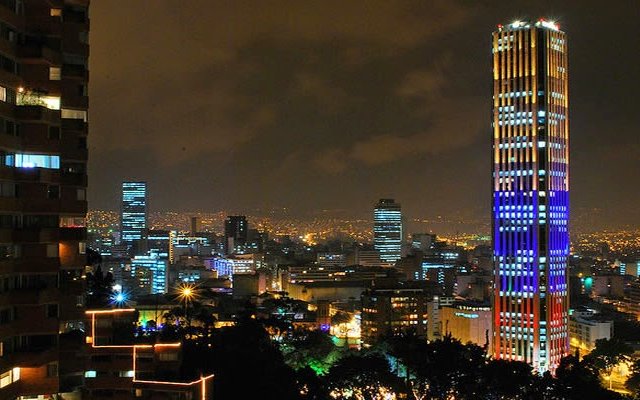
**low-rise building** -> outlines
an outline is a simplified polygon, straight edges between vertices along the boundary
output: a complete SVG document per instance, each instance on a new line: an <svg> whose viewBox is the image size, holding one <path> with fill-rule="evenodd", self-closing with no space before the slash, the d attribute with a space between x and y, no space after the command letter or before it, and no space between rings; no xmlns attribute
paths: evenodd
<svg viewBox="0 0 640 400"><path fill-rule="evenodd" d="M89 330L86 337L87 349L87 358L84 375L85 379L85 394L82 398L93 399L129 399L133 398L154 399L205 399L212 389L212 375L201 377L182 376L180 372L182 361L181 343L146 343L135 339L133 334L137 316L136 309L87 310Z"/></svg>
<svg viewBox="0 0 640 400"><path fill-rule="evenodd" d="M594 319L589 319L574 315L569 319L570 345L573 350L579 349L584 352L589 352L595 348L596 341L602 339L611 339L613 336L613 332L614 326L612 321L601 321Z"/></svg>
<svg viewBox="0 0 640 400"><path fill-rule="evenodd" d="M362 295L361 333L363 342L367 345L373 344L382 337L389 335L394 335L410 333L420 337L426 337L428 320L427 304L440 292L438 287L428 282L403 282L388 288L374 287L366 290Z"/></svg>
<svg viewBox="0 0 640 400"><path fill-rule="evenodd" d="M470 342L486 348L490 350L492 343L492 314L491 307L485 304L463 303L459 303L448 306L442 307L440 311L442 324L442 330L446 336L448 334L464 343Z"/></svg>

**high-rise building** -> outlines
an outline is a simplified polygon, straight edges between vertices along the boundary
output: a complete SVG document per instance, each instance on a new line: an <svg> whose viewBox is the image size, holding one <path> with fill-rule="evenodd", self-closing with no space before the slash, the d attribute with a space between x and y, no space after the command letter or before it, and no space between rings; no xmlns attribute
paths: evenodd
<svg viewBox="0 0 640 400"><path fill-rule="evenodd" d="M145 237L147 226L147 187L146 182L122 182L122 189L121 218L121 241L131 246L138 244Z"/></svg>
<svg viewBox="0 0 640 400"><path fill-rule="evenodd" d="M148 254L135 256L131 261L131 266L132 274L136 276L141 276L145 278L140 279L139 286L148 290L148 293L155 294L163 294L168 292L168 259L159 255L158 253L152 252ZM138 274L139 270L144 270L149 273Z"/></svg>
<svg viewBox="0 0 640 400"><path fill-rule="evenodd" d="M392 199L380 199L374 209L374 247L380 254L380 258L382 262L388 265L394 265L401 257L402 250L403 232L401 206Z"/></svg>
<svg viewBox="0 0 640 400"><path fill-rule="evenodd" d="M247 243L248 226L246 216L240 215L228 216L225 221L224 229L225 237L225 251L227 254L231 254L235 252L237 247L242 247Z"/></svg>
<svg viewBox="0 0 640 400"><path fill-rule="evenodd" d="M84 319L82 277L86 263L86 189L88 85L88 0L9 0L0 2L0 250L2 257L0 268L0 398L51 398L77 391L82 384L81 330Z"/></svg>
<svg viewBox="0 0 640 400"><path fill-rule="evenodd" d="M494 297L494 358L517 360L529 363L539 371L555 371L561 358L569 353L567 267L569 251L568 221L569 217L569 146L567 38L556 24L542 19L534 23L519 21L498 28L492 35L493 67L493 250L495 274Z"/></svg>

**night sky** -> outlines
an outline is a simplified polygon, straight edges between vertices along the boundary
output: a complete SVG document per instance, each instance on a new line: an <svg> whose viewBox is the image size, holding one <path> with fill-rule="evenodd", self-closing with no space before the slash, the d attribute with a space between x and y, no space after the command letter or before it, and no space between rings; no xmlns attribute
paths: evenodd
<svg viewBox="0 0 640 400"><path fill-rule="evenodd" d="M255 208L288 207L293 213L306 214L325 209L340 210L346 215L369 216L378 197L394 197L409 218L455 215L478 217L489 215L491 170L490 162L491 34L497 24L519 19L554 18L568 35L570 69L571 197L574 216L589 216L596 227L615 227L640 223L640 120L638 110L640 50L640 4L637 0L589 1L360 1L326 0L322 1L94 0L91 5L90 110L90 209L118 209L119 183L132 178L149 181L152 210L192 210L241 212Z"/></svg>

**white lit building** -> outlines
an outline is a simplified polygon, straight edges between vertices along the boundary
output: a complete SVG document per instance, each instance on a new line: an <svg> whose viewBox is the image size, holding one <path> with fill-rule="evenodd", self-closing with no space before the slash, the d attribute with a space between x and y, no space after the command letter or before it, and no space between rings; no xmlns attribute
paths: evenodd
<svg viewBox="0 0 640 400"><path fill-rule="evenodd" d="M570 344L573 349L578 349L589 352L595 348L596 341L600 339L611 339L613 336L613 322L609 321L599 321L573 316L572 316L569 323L570 333Z"/></svg>
<svg viewBox="0 0 640 400"><path fill-rule="evenodd" d="M379 251L381 261L388 265L394 265L402 256L403 229L401 209L401 205L392 199L380 199L374 209L374 248Z"/></svg>

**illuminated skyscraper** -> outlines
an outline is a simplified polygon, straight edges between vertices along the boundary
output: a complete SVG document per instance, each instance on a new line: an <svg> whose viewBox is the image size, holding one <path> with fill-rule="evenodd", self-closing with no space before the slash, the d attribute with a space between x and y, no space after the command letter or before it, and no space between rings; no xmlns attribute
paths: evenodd
<svg viewBox="0 0 640 400"><path fill-rule="evenodd" d="M121 240L125 243L132 245L136 244L144 237L147 226L147 193L146 182L122 182L121 227Z"/></svg>
<svg viewBox="0 0 640 400"><path fill-rule="evenodd" d="M392 199L380 199L374 210L374 248L379 252L381 261L384 263L394 265L401 257L403 233L401 206Z"/></svg>
<svg viewBox="0 0 640 400"><path fill-rule="evenodd" d="M140 285L148 289L151 294L163 294L168 292L168 262L167 258L160 256L157 252L152 252L146 255L139 255L134 257L131 261L131 271L134 276L146 276L143 274L137 274L138 271L147 270L150 272L145 278L141 279Z"/></svg>
<svg viewBox="0 0 640 400"><path fill-rule="evenodd" d="M495 276L494 299L494 356L499 359L519 360L529 363L539 371L555 370L561 358L569 352L567 259L569 254L568 220L569 216L569 148L567 46L565 34L554 23L540 20L534 23L517 21L506 26L499 26L492 39L493 55L493 239Z"/></svg>

